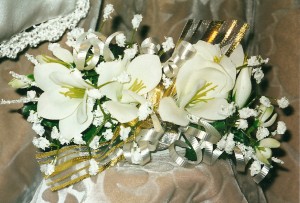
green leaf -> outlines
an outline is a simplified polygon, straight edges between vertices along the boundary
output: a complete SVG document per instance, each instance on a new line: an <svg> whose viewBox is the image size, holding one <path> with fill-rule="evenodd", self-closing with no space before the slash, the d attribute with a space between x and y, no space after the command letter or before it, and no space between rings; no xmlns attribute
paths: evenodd
<svg viewBox="0 0 300 203"><path fill-rule="evenodd" d="M37 105L38 104L34 103L30 102L32 103L27 103L22 107L21 112L23 116L27 118L30 114L30 112L31 110L36 111L37 111Z"/></svg>

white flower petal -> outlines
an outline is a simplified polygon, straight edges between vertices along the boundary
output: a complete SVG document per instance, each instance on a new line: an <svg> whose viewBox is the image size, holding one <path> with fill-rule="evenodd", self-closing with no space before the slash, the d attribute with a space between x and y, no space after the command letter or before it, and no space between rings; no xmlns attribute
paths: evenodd
<svg viewBox="0 0 300 203"><path fill-rule="evenodd" d="M236 84L233 91L235 96L235 102L238 106L240 108L244 107L244 106L248 99L250 95L252 90L251 77L250 73L248 68L245 68L241 70L237 79Z"/></svg>
<svg viewBox="0 0 300 203"><path fill-rule="evenodd" d="M63 61L68 63L72 63L74 60L73 61L73 56L70 51L69 51L66 49L62 48L58 46L57 46L55 47L54 47L52 51L54 56L55 56L59 59Z"/></svg>
<svg viewBox="0 0 300 203"><path fill-rule="evenodd" d="M39 98L38 104L37 107L37 111L39 116L47 119L58 120L65 118L73 113L82 101L82 99L71 99L58 92L54 91L53 92L47 91L42 94Z"/></svg>
<svg viewBox="0 0 300 203"><path fill-rule="evenodd" d="M242 66L244 62L244 52L242 46L239 44L230 55L230 57L229 57L231 61L235 64L236 67Z"/></svg>
<svg viewBox="0 0 300 203"><path fill-rule="evenodd" d="M76 76L74 78L74 76L71 72L65 73L58 72L54 72L50 74L50 76L51 80L56 84L62 87L63 86L71 87L84 88L84 89L88 87L91 88L91 86L87 85L82 78L80 78Z"/></svg>
<svg viewBox="0 0 300 203"><path fill-rule="evenodd" d="M215 99L207 101L206 103L204 102L200 102L197 104L193 106L186 109L189 113L198 117L210 120L222 120L226 118L226 115L220 113L222 109L222 108L226 107L225 108L229 105L226 99L220 98L215 98Z"/></svg>
<svg viewBox="0 0 300 203"><path fill-rule="evenodd" d="M112 116L112 117L116 118L119 122L124 123L130 122L131 121L138 117L138 110L134 105L130 104L124 104L119 102L113 101L108 101L104 103L104 104L106 108Z"/></svg>
<svg viewBox="0 0 300 203"><path fill-rule="evenodd" d="M125 61L118 60L120 61L117 61L102 63L97 67L97 72L99 75L98 82L98 86L102 85L108 82L111 82L114 78L118 76L126 70L126 66ZM117 82L113 82L102 87L101 90L102 94L103 94L110 99L116 101L118 100L119 95L121 95L123 85Z"/></svg>
<svg viewBox="0 0 300 203"><path fill-rule="evenodd" d="M141 80L145 86L146 87L142 89L137 93L141 95L142 95L146 93L155 88L160 81L162 76L162 70L160 60L158 56L157 55L147 54L142 54L144 55L140 55L131 61L131 62L128 66L127 72L131 75L132 79L131 83L123 85L127 89L128 89L134 81L136 79Z"/></svg>
<svg viewBox="0 0 300 203"><path fill-rule="evenodd" d="M124 103L138 103L142 104L148 101L143 97L144 96L139 95L134 92L125 89L125 90L122 91L122 97L121 102Z"/></svg>
<svg viewBox="0 0 300 203"><path fill-rule="evenodd" d="M194 43L194 47L197 51L197 55L199 55L205 59L207 60L214 61L214 58L215 56L220 57L221 55L221 51L218 45L213 45L207 42L200 40L195 44Z"/></svg>
<svg viewBox="0 0 300 203"><path fill-rule="evenodd" d="M267 158L262 154L260 150L256 149L256 157L262 162L266 164L269 164L269 161L267 159L269 158Z"/></svg>
<svg viewBox="0 0 300 203"><path fill-rule="evenodd" d="M270 107L265 107L264 105L260 105L260 106L259 108L262 113L259 118L260 121L263 122L264 122L270 117L274 110L274 106L271 105Z"/></svg>
<svg viewBox="0 0 300 203"><path fill-rule="evenodd" d="M280 147L280 142L275 139L271 138L266 138L262 140L261 140L259 144L259 146L263 147L272 148L276 148Z"/></svg>
<svg viewBox="0 0 300 203"><path fill-rule="evenodd" d="M91 112L87 112L87 119L84 123L80 123L78 122L77 111L74 112L74 113L67 117L59 121L60 137L66 140L69 141L74 138L74 136L81 133L88 128L91 124L93 120L93 115Z"/></svg>
<svg viewBox="0 0 300 203"><path fill-rule="evenodd" d="M269 127L276 121L277 117L277 113L276 113L270 118L272 119L270 119L266 122L265 122L261 125L264 127Z"/></svg>
<svg viewBox="0 0 300 203"><path fill-rule="evenodd" d="M83 123L87 121L88 117L87 113L88 111L87 98L87 94L86 92L82 101L78 107L77 112L77 117L78 123L82 124Z"/></svg>
<svg viewBox="0 0 300 203"><path fill-rule="evenodd" d="M178 107L175 102L171 97L166 97L161 100L159 106L158 111L162 120L165 121L173 123L181 126L185 126L188 125L189 121L187 117L187 113L185 110Z"/></svg>
<svg viewBox="0 0 300 203"><path fill-rule="evenodd" d="M35 82L36 82L38 87L42 89L43 91L47 91L47 90L51 91L51 90L59 88L59 87L54 81L50 79L50 75L55 72L62 74L66 74L69 73L69 69L68 69L64 66L60 64L54 63L47 63L43 64L40 64L36 66L35 65L34 72Z"/></svg>

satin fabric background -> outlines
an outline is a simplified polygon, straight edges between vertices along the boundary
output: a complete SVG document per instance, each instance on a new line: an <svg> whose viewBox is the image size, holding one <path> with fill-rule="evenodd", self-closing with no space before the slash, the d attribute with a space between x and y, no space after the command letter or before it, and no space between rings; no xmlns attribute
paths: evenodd
<svg viewBox="0 0 300 203"><path fill-rule="evenodd" d="M167 0L163 1L155 0L128 0L124 1L118 0L111 0L104 3L113 3L118 14L116 25L107 24L102 31L106 34L110 34L115 30L128 30L129 35L131 28L131 16L136 13L142 13L144 17L142 24L150 36L157 36L160 42L164 41L164 36L178 37L185 21L190 18L215 19L236 19L246 21L252 25L248 43L248 54L261 54L265 57L270 57L272 68L267 68L266 78L267 92L266 94L275 97L287 96L293 106L287 114L292 114L288 117L284 116L284 112L280 111L280 119L288 123L289 130L282 145L284 152L279 156L285 161L285 165L278 170L275 178L263 183L269 202L299 202L299 81L299 52L297 47L300 47L298 38L299 34L299 1L287 0L283 1L265 0L247 0L243 1L235 0ZM40 179L38 167L34 159L35 148L30 144L35 133L31 131L29 124L19 115L11 111L22 105L0 106L0 196L2 202L17 202L26 201L22 195L26 191L33 192L30 187L34 188ZM25 58L22 53L17 61L0 60L0 98L16 98L20 97L7 84L11 78L8 73L11 70L25 74L32 72L32 65ZM90 12L88 19L83 22L86 29L94 26L90 24L98 18L98 12ZM35 49L30 49L29 53L35 55L42 53L47 53L47 43ZM91 5L95 5L100 1L93 0ZM29 26L20 26L19 31ZM54 197L50 202L56 202ZM93 10L100 10L94 6ZM2 0L6 3L11 1ZM114 174L113 170L109 173Z"/></svg>
<svg viewBox="0 0 300 203"><path fill-rule="evenodd" d="M41 23L58 16L63 16L69 13L74 10L76 2L75 0L22 0L0 0L0 42L4 40L8 40L11 36L32 26L33 25Z"/></svg>

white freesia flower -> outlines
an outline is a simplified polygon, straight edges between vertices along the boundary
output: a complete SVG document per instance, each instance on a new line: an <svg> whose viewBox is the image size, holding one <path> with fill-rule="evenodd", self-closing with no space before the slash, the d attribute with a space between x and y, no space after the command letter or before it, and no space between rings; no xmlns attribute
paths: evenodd
<svg viewBox="0 0 300 203"><path fill-rule="evenodd" d="M267 107L264 105L260 105L259 109L260 113L260 116L258 118L259 122L259 126L265 127L269 127L275 122L277 117L277 113L274 113L273 115L274 107L274 106Z"/></svg>
<svg viewBox="0 0 300 203"><path fill-rule="evenodd" d="M168 97L163 98L160 102L159 108L158 110L162 120L170 122L179 125L184 126L189 123L188 114L194 115L198 117L210 120L221 120L226 118L227 116L220 113L222 109L227 107L229 105L226 99L229 91L232 90L235 82L236 72L236 66L241 64L243 60L243 53L241 49L236 49L232 55L232 59L223 55L218 45L212 45L203 41L199 41L194 46L197 51L194 57L187 61L181 68L178 73L175 85L177 93L176 98Z"/></svg>
<svg viewBox="0 0 300 203"><path fill-rule="evenodd" d="M278 148L280 146L280 142L272 138L265 138L259 142L259 146L256 149L256 157L262 162L266 164L270 164L269 163L268 159L271 158L272 154L271 148Z"/></svg>
<svg viewBox="0 0 300 203"><path fill-rule="evenodd" d="M60 138L67 142L71 140L75 134L80 133L87 129L93 120L93 116L91 112L93 106L87 105L87 90L92 88L92 86L86 83L82 78L79 71L77 69L73 70L68 70L65 66L55 63L46 63L35 66L34 73L35 79L38 87L42 89L44 92L39 98L37 109L38 114L40 117L52 120L59 120Z"/></svg>
<svg viewBox="0 0 300 203"><path fill-rule="evenodd" d="M250 69L247 67L241 70L237 78L235 87L234 88L233 92L235 101L239 108L243 108L246 103L251 93L252 88L251 79Z"/></svg>
<svg viewBox="0 0 300 203"><path fill-rule="evenodd" d="M108 112L121 123L125 123L133 120L138 117L139 110L137 106L138 104L142 104L146 102L146 100L142 95L146 94L154 88L155 88L160 81L162 73L161 68L161 64L158 56L149 54L144 54L137 57L130 62L126 59L109 62L104 62L99 65L95 70L99 73L98 86L109 82L112 82L101 88L103 94L111 100L104 103L104 105ZM127 83L121 83L112 79L119 76L123 71L130 75L131 80Z"/></svg>
<svg viewBox="0 0 300 203"><path fill-rule="evenodd" d="M48 47L49 50L52 51L53 55L59 59L67 63L73 63L74 61L72 53L68 50L61 47L60 48L60 44L56 43L50 43Z"/></svg>

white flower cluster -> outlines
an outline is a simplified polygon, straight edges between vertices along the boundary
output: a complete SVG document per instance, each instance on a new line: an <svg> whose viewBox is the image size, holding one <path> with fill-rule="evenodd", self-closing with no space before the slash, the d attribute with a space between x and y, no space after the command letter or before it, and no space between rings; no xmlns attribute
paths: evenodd
<svg viewBox="0 0 300 203"><path fill-rule="evenodd" d="M134 58L137 53L138 49L138 47L135 43L132 47L132 48L125 49L124 52L125 57L124 55L124 57L130 59Z"/></svg>
<svg viewBox="0 0 300 203"><path fill-rule="evenodd" d="M36 85L35 82L30 79L25 75L21 75L12 71L10 71L9 74L11 74L14 79L12 80L8 83L11 87L16 88L25 88L30 86L34 86Z"/></svg>
<svg viewBox="0 0 300 203"><path fill-rule="evenodd" d="M134 16L131 22L132 22L132 25L135 30L138 28L141 22L143 17L141 16L143 15L137 14L135 15Z"/></svg>
<svg viewBox="0 0 300 203"><path fill-rule="evenodd" d="M111 19L111 15L114 11L113 5L111 4L107 4L105 8L104 7L103 21L105 21L109 19L110 17Z"/></svg>
<svg viewBox="0 0 300 203"><path fill-rule="evenodd" d="M89 147L95 150L99 148L100 146L99 142L100 138L99 136L95 136L91 142L90 141Z"/></svg>
<svg viewBox="0 0 300 203"><path fill-rule="evenodd" d="M94 119L93 120L93 125L97 127L101 125L103 123L104 119L103 113L102 112L99 106L97 106L97 107L93 112Z"/></svg>
<svg viewBox="0 0 300 203"><path fill-rule="evenodd" d="M278 103L279 107L283 109L288 107L289 105L289 101L286 97L282 97L282 98L277 100L277 105Z"/></svg>
<svg viewBox="0 0 300 203"><path fill-rule="evenodd" d="M151 102L146 102L142 104L141 105L138 110L138 117L140 121L145 120L151 113L152 115L153 110L153 106Z"/></svg>
<svg viewBox="0 0 300 203"><path fill-rule="evenodd" d="M119 47L125 47L126 38L124 34L122 32L120 35L119 33L116 37L116 42Z"/></svg>
<svg viewBox="0 0 300 203"><path fill-rule="evenodd" d="M174 48L175 46L174 42L172 37L165 37L166 41L162 43L162 45L164 52L166 52Z"/></svg>
<svg viewBox="0 0 300 203"><path fill-rule="evenodd" d="M52 19L46 22L39 25L34 26L34 29L28 32L22 32L12 37L10 40L2 42L0 45L0 58L5 57L12 58L16 58L17 54L23 50L28 46L35 47L42 42L47 41L56 41L62 36L66 29L72 29L76 26L79 21L87 15L89 8L89 0L78 0L76 4L75 10L71 13L65 16Z"/></svg>
<svg viewBox="0 0 300 203"><path fill-rule="evenodd" d="M128 127L121 126L120 129L120 139L124 141L127 139L131 130L131 129L132 128Z"/></svg>
<svg viewBox="0 0 300 203"><path fill-rule="evenodd" d="M264 127L260 127L257 129L256 136L258 140L261 140L269 135L270 133L268 129Z"/></svg>
<svg viewBox="0 0 300 203"><path fill-rule="evenodd" d="M229 104L225 106L223 104L220 112L219 112L220 114L225 116L228 117L232 115L236 112L236 104L233 102L232 102Z"/></svg>
<svg viewBox="0 0 300 203"><path fill-rule="evenodd" d="M141 149L139 147L136 142L133 142L133 148L132 146L131 151L132 158L131 160L133 164L139 164L142 159Z"/></svg>
<svg viewBox="0 0 300 203"><path fill-rule="evenodd" d="M164 86L166 90L168 88L173 84L173 81L164 74L162 75L163 85Z"/></svg>
<svg viewBox="0 0 300 203"><path fill-rule="evenodd" d="M240 118L245 119L249 118L250 117L255 117L259 114L258 113L256 110L252 109L248 108L250 107L246 107L244 108L243 108L238 111L240 116Z"/></svg>
<svg viewBox="0 0 300 203"><path fill-rule="evenodd" d="M32 142L35 147L36 145L36 147L44 150L49 147L50 147L50 143L46 138L42 137L37 138L35 137Z"/></svg>
<svg viewBox="0 0 300 203"><path fill-rule="evenodd" d="M90 159L89 163L90 165L89 169L88 170L90 175L97 175L97 174L99 171L99 167L97 161L94 159Z"/></svg>
<svg viewBox="0 0 300 203"><path fill-rule="evenodd" d="M246 130L248 127L248 123L246 119L238 119L236 123L237 128L239 129Z"/></svg>
<svg viewBox="0 0 300 203"><path fill-rule="evenodd" d="M42 172L47 176L51 175L55 170L55 163L48 163L50 164L41 165L40 169L41 171Z"/></svg>
<svg viewBox="0 0 300 203"><path fill-rule="evenodd" d="M73 29L69 32L67 34L67 39L66 44L70 47L71 47L75 48L77 43L76 42L79 37L84 33L84 29L82 28L75 28Z"/></svg>
<svg viewBox="0 0 300 203"><path fill-rule="evenodd" d="M255 79L257 84L260 84L264 76L264 74L261 68L261 67L257 68L253 68L252 70L252 74L254 78Z"/></svg>
<svg viewBox="0 0 300 203"><path fill-rule="evenodd" d="M265 106L266 107L270 107L271 106L271 102L270 101L267 97L263 96L259 99L259 100L261 104Z"/></svg>
<svg viewBox="0 0 300 203"><path fill-rule="evenodd" d="M106 129L106 130L104 133L103 131L103 135L107 141L111 140L113 138L113 134L112 129Z"/></svg>
<svg viewBox="0 0 300 203"><path fill-rule="evenodd" d="M254 176L258 174L261 170L261 163L259 161L255 160L251 165L249 169L250 169L250 172L251 176Z"/></svg>
<svg viewBox="0 0 300 203"><path fill-rule="evenodd" d="M27 60L31 62L32 64L37 65L39 64L38 60L34 58L34 56L27 53L25 53L25 58L26 56Z"/></svg>
<svg viewBox="0 0 300 203"><path fill-rule="evenodd" d="M235 141L233 140L234 136L234 134L230 133L227 135L223 136L221 140L217 143L217 148L221 150L224 150L226 153L231 154L232 154L232 152L235 146Z"/></svg>
<svg viewBox="0 0 300 203"><path fill-rule="evenodd" d="M45 133L45 129L41 124L42 119L38 116L37 112L35 112L32 110L31 109L30 114L27 119L28 122L33 123L32 128L37 134L41 136Z"/></svg>
<svg viewBox="0 0 300 203"><path fill-rule="evenodd" d="M122 72L118 77L114 77L112 80L112 81L116 81L122 84L129 83L131 80L131 78L129 74L125 72Z"/></svg>

